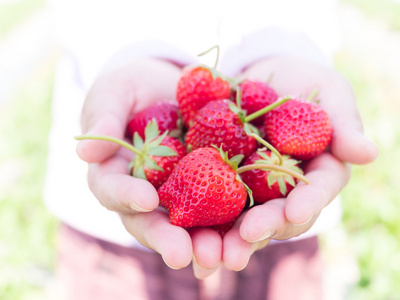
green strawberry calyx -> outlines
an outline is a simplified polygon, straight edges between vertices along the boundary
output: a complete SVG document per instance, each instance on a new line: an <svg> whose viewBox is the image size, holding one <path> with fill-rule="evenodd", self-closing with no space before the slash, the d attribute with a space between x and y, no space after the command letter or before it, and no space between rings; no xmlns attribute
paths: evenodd
<svg viewBox="0 0 400 300"><path fill-rule="evenodd" d="M133 141L133 145L120 139L111 136L97 135L86 135L76 136L75 139L80 140L86 140L90 139L95 140L102 140L116 143L130 150L136 154L134 158L129 165L129 169L134 177L147 180L144 170L144 166L149 169L163 171L163 167L162 169L151 156L177 156L177 153L172 149L164 145L160 145L165 137L169 133L166 131L161 135L156 121L152 120L145 128L145 137L144 141L136 131L134 134Z"/></svg>
<svg viewBox="0 0 400 300"><path fill-rule="evenodd" d="M213 145L212 147L219 151L219 153L221 157L225 163L232 167L236 174L236 180L243 184L249 197L250 201L250 206L254 206L254 200L252 195L252 191L243 181L238 173L239 167L238 167L242 161L245 155L241 154L236 155L229 159L228 154L228 152L223 151L222 146L222 145L218 148L217 146Z"/></svg>
<svg viewBox="0 0 400 300"><path fill-rule="evenodd" d="M294 178L302 181L307 184L311 182L303 175L303 171L298 167L299 161L295 160L291 158L287 155L282 155L283 162L281 166L277 164L279 159L275 153L271 152L271 156L260 150L256 152L263 158L255 161L254 164L245 165L237 169L237 173L240 174L246 171L257 169L270 171L270 172L267 178L268 186L270 187L277 181L281 192L284 197L287 193L287 190L285 182L287 182L294 187L296 184Z"/></svg>
<svg viewBox="0 0 400 300"><path fill-rule="evenodd" d="M282 195L286 196L287 192L287 188L285 182L289 184L294 187L296 184L293 174L288 173L276 170L270 170L270 171L267 177L268 186L271 187L276 182L278 182L279 188ZM281 166L295 172L297 176L298 174L303 175L302 169L297 166L300 162L296 160L291 158L287 154L282 157L284 164ZM271 153L271 157L262 151L258 151L257 153L263 158L260 160L256 160L254 164L275 164L277 159L275 153Z"/></svg>
<svg viewBox="0 0 400 300"><path fill-rule="evenodd" d="M232 167L235 172L242 161L245 155L241 154L236 155L229 159L228 154L228 152L224 151L222 148L222 144L218 147L214 145L211 146L220 152L219 153L221 157L225 163Z"/></svg>
<svg viewBox="0 0 400 300"><path fill-rule="evenodd" d="M135 156L134 160L130 163L129 167L133 172L133 176L139 178L146 179L144 168L145 167L153 170L164 171L150 156L161 156L165 157L172 156L177 156L177 153L172 149L166 146L160 145L168 133L168 131L166 131L161 135L156 121L154 120L149 122L145 129L145 139L143 140L141 136L136 132L134 133L133 142L134 147L139 150L141 154Z"/></svg>

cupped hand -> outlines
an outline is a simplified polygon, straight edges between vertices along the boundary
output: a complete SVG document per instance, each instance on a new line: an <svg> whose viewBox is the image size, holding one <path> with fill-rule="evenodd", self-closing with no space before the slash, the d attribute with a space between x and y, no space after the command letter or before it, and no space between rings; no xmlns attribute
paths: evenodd
<svg viewBox="0 0 400 300"><path fill-rule="evenodd" d="M256 80L266 81L271 77L270 84L280 96L298 96L306 98L313 90L318 90L319 104L328 112L333 130L333 137L329 150L308 162L305 167L305 176L310 180L310 184L299 183L286 198L275 199L254 207L247 211L236 225L224 236L223 245L223 262L226 268L233 270L243 269L254 251L264 247L271 239L284 240L300 235L310 229L324 208L337 196L347 183L350 177L350 164L366 164L371 162L378 156L378 150L374 143L364 136L362 123L351 86L340 74L328 67L321 66L300 58L288 56L277 56L256 63L243 72L243 77Z"/></svg>
<svg viewBox="0 0 400 300"><path fill-rule="evenodd" d="M216 232L209 230L198 230L191 233L184 229L170 224L168 214L165 210L159 207L159 201L157 192L151 184L144 180L132 177L128 172L128 166L133 154L129 151L111 142L95 140L80 140L77 146L77 154L83 160L89 163L88 178L89 187L100 203L106 208L119 214L126 230L145 246L158 252L169 267L177 269L185 267L191 262L194 254L197 269L215 269L221 260L221 253L222 241ZM141 59L122 66L110 69L99 76L88 93L83 106L81 121L83 134L100 135L109 135L120 139L124 138L127 124L134 113L157 101L175 99L176 86L182 69L173 64L162 60L152 59Z"/></svg>

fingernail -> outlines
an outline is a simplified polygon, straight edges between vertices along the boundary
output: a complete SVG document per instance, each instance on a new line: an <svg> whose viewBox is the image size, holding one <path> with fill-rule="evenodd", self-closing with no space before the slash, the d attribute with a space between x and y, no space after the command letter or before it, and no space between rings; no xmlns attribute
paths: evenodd
<svg viewBox="0 0 400 300"><path fill-rule="evenodd" d="M136 203L132 202L129 205L131 209L132 209L139 212L149 212L152 210L141 208L143 207L139 207Z"/></svg>
<svg viewBox="0 0 400 300"><path fill-rule="evenodd" d="M295 226L302 226L308 223L313 219L314 215L311 216L311 217L304 222L302 223L291 223Z"/></svg>
<svg viewBox="0 0 400 300"><path fill-rule="evenodd" d="M170 268L176 270L180 269L175 267L174 267L168 264L166 260L165 261L164 257L162 257L165 264Z"/></svg>
<svg viewBox="0 0 400 300"><path fill-rule="evenodd" d="M376 159L379 154L379 149L377 145L371 140L365 137L366 142L366 147L363 149L368 152L373 159L373 160Z"/></svg>
<svg viewBox="0 0 400 300"><path fill-rule="evenodd" d="M219 267L219 263L216 267L210 269L206 268L203 267L198 264L195 256L193 255L192 263L193 269L194 274L196 278L201 280L206 278L208 277L215 272L216 272Z"/></svg>
<svg viewBox="0 0 400 300"><path fill-rule="evenodd" d="M356 136L355 138L359 138L361 142L363 145L361 146L364 152L364 153L368 153L370 158L371 158L371 161L375 160L379 154L379 149L375 142L366 136L361 132L359 131L357 131L355 132Z"/></svg>
<svg viewBox="0 0 400 300"><path fill-rule="evenodd" d="M193 264L197 267L202 270L207 271L207 269L200 266L197 261L195 256L193 255L192 261L193 259Z"/></svg>
<svg viewBox="0 0 400 300"><path fill-rule="evenodd" d="M261 237L251 242L258 242L272 237L274 233L274 231L272 230L267 230Z"/></svg>

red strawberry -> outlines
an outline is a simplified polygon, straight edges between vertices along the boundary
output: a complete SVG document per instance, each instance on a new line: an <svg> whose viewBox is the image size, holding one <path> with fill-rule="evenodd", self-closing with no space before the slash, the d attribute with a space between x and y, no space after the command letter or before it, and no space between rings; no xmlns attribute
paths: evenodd
<svg viewBox="0 0 400 300"><path fill-rule="evenodd" d="M166 181L178 162L187 154L186 149L178 139L172 137L167 135L162 140L158 147L156 144L157 139L153 140L149 145L154 148L147 149L149 154L148 158L136 155L138 162L132 164L133 176L143 178L140 168L143 166L144 177L157 189ZM165 154L160 150L155 150L161 146L166 147L170 149L178 155L168 155L169 150L165 149L162 151L167 150ZM155 163L151 162L150 160L154 161Z"/></svg>
<svg viewBox="0 0 400 300"><path fill-rule="evenodd" d="M256 112L269 105L277 101L278 97L277 93L267 83L259 81L251 80L246 80L239 84L239 88L241 92L241 105L242 109L246 110L247 114L249 115ZM264 120L264 116L260 116L251 122L256 125L261 125ZM236 91L234 94L234 98L236 98Z"/></svg>
<svg viewBox="0 0 400 300"><path fill-rule="evenodd" d="M149 122L156 119L160 132L164 132L168 130L170 135L174 137L180 136L182 123L179 113L178 105L173 103L167 102L159 102L154 104L135 114L128 124L127 128L129 137L132 138L136 131L142 138L146 137L144 135L145 129Z"/></svg>
<svg viewBox="0 0 400 300"><path fill-rule="evenodd" d="M178 103L183 119L185 125L189 128L198 110L210 101L222 99L229 99L231 92L229 82L216 75L215 77L215 72L208 68L201 66L196 67L191 67L184 70L178 83L176 95Z"/></svg>
<svg viewBox="0 0 400 300"><path fill-rule="evenodd" d="M214 148L207 147L197 149L185 156L177 165L166 182L162 185L158 191L161 205L169 211L171 224L183 227L210 226L227 223L238 216L245 206L247 195L245 186L235 172L238 164L237 157L229 161L226 154Z"/></svg>
<svg viewBox="0 0 400 300"><path fill-rule="evenodd" d="M77 140L92 139L103 140L118 143L118 144L127 148L136 154L134 158L129 165L129 169L135 178L141 178L147 180L157 189L165 182L180 159L187 154L185 147L176 139L167 135L167 130L161 136L156 122L152 120L145 129L145 141L140 137L138 133L134 133L134 146L122 140L107 136L97 136L85 135L76 137Z"/></svg>
<svg viewBox="0 0 400 300"><path fill-rule="evenodd" d="M261 166L257 169L251 169L241 173L241 177L243 181L252 192L252 195L255 203L264 203L269 200L279 198L286 197L288 193L292 190L298 181L298 179L292 175L279 170L267 169L260 169ZM299 161L292 159L286 155L282 156L282 160L281 165L277 155L269 150L260 150L253 153L244 161L242 169L246 166L252 165L275 165L303 175L303 171L298 167Z"/></svg>
<svg viewBox="0 0 400 300"><path fill-rule="evenodd" d="M307 102L297 98L292 98L287 102L272 110L265 115L264 127L265 129L265 137L280 153L290 155L296 159L305 160L311 159L324 151L330 143L332 136L332 130L328 115L318 104L311 102Z"/></svg>
<svg viewBox="0 0 400 300"><path fill-rule="evenodd" d="M237 216L237 217L233 219L226 223L217 225L211 226L211 228L218 232L221 237L222 237L232 228L234 224L237 220L240 215Z"/></svg>
<svg viewBox="0 0 400 300"><path fill-rule="evenodd" d="M240 154L247 156L257 149L257 141L252 137L248 136L246 126L248 125L240 116L238 112L239 110L235 104L228 100L218 100L207 103L199 112L194 120L193 125L188 131L185 138L186 145L192 150L203 147L212 146L220 147L221 145L224 151L228 152L228 156L231 157Z"/></svg>

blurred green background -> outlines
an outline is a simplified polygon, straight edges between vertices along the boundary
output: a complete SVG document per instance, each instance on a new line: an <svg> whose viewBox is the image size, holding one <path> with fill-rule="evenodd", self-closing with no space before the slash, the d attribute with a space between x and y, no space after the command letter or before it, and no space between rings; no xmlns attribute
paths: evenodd
<svg viewBox="0 0 400 300"><path fill-rule="evenodd" d="M372 164L365 166L354 166L352 179L342 194L344 210L343 225L322 236L323 253L327 264L326 282L327 300L344 299L400 299L400 198L399 194L400 144L400 59L400 1L380 0L341 0L339 15L343 29L343 44L335 59L335 66L353 85L364 124L366 135L377 143L381 152L379 158ZM46 210L42 202L42 188L46 166L47 138L50 126L50 104L55 66L59 51L49 36L45 41L47 46L40 56L31 54L27 68L23 68L18 76L12 78L6 77L11 88L7 90L3 79L0 97L0 300L34 299L57 299L57 287L53 279L55 256L55 233L57 222ZM46 20L47 10L44 0L0 0L0 62L4 62L7 50L14 42L15 36L23 38L29 35L32 29L31 22ZM31 51L27 44L26 52Z"/></svg>

